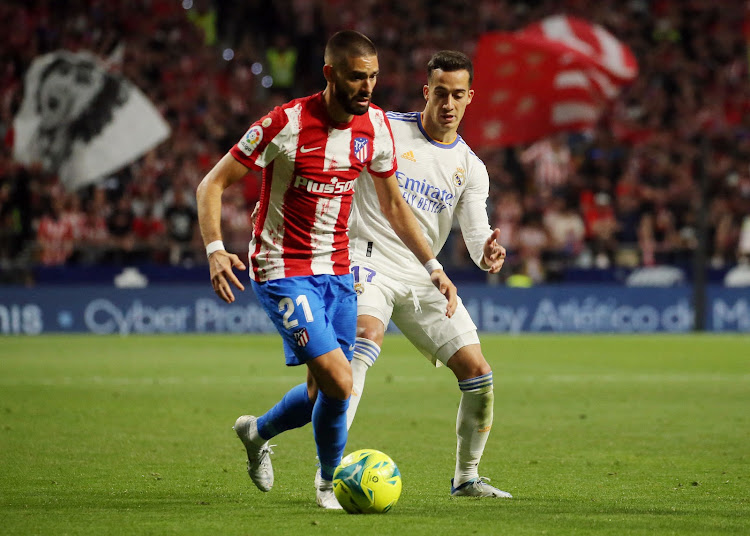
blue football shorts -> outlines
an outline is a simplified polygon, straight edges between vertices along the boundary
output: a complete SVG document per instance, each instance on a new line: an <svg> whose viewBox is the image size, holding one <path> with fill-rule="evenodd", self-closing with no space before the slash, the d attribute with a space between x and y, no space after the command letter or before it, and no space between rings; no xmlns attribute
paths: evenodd
<svg viewBox="0 0 750 536"><path fill-rule="evenodd" d="M301 276L277 279L260 283L251 280L252 287L262 306L282 337L286 362L288 366L299 365L340 347L348 360L352 359L356 334L357 306L352 274L336 276L332 275Z"/></svg>

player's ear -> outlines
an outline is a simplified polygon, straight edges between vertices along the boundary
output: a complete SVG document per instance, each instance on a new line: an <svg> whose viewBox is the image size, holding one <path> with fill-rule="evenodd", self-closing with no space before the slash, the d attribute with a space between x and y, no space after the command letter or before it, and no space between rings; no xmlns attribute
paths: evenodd
<svg viewBox="0 0 750 536"><path fill-rule="evenodd" d="M474 90L472 89L471 88L468 92L468 97L467 104L471 103L472 100L474 95Z"/></svg>
<svg viewBox="0 0 750 536"><path fill-rule="evenodd" d="M423 88L423 95L426 101L428 100L429 96L429 87L428 85L424 85Z"/></svg>
<svg viewBox="0 0 750 536"><path fill-rule="evenodd" d="M327 82L332 83L334 82L334 75L333 73L334 69L332 65L326 64L323 67L323 73L325 78Z"/></svg>

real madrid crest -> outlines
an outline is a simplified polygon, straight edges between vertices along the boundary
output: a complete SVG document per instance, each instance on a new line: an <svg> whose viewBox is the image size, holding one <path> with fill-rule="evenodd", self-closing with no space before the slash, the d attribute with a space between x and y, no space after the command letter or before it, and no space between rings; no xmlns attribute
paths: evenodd
<svg viewBox="0 0 750 536"><path fill-rule="evenodd" d="M455 186L459 187L463 185L465 181L465 173L464 169L463 169L459 167L459 169L458 167L453 175L453 181L455 185Z"/></svg>
<svg viewBox="0 0 750 536"><path fill-rule="evenodd" d="M360 282L356 282L354 285L354 289L358 297L360 295L364 292L364 285Z"/></svg>

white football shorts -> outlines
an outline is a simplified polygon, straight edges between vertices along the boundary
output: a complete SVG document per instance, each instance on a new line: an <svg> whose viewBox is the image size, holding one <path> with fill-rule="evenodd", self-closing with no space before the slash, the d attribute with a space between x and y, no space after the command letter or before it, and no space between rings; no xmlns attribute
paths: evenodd
<svg viewBox="0 0 750 536"><path fill-rule="evenodd" d="M446 315L447 300L428 279L426 285L404 284L382 273L377 273L371 266L359 265L352 270L355 275L355 289L357 293L357 315L369 315L379 319L387 328L390 319L418 350L437 367L445 363L461 348L468 345L480 343L476 327L459 297L456 311L450 319Z"/></svg>

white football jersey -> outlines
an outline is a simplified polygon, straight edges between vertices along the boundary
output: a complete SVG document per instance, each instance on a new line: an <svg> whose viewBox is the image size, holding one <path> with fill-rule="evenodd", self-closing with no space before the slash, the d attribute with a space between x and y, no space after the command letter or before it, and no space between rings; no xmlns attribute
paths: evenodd
<svg viewBox="0 0 750 536"><path fill-rule="evenodd" d="M451 144L438 142L429 137L422 124L420 112L401 113L388 112L396 148L398 167L396 174L403 198L412 209L435 255L441 250L451 231L454 214L459 222L465 243L473 261L484 270L488 269L481 265L484 243L491 233L486 206L489 189L489 177L485 166L459 135ZM353 207L349 221L350 253L352 264L365 264L398 280L423 284L429 280L428 274L416 257L400 240L381 211L372 177L364 170L356 182Z"/></svg>

